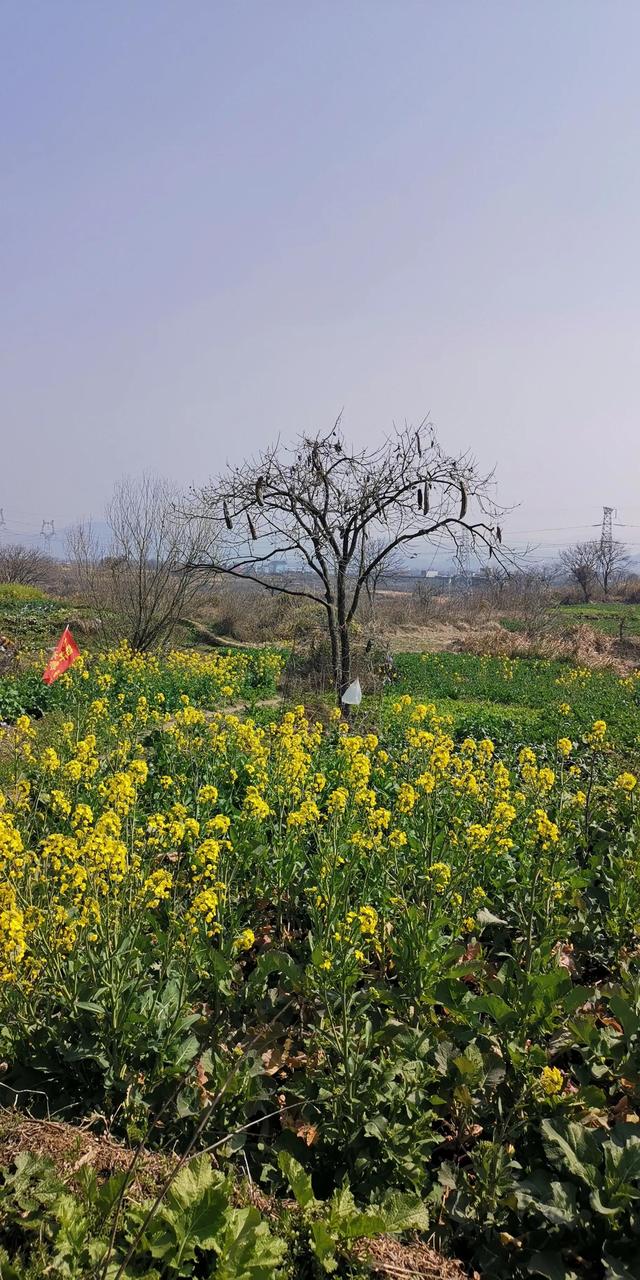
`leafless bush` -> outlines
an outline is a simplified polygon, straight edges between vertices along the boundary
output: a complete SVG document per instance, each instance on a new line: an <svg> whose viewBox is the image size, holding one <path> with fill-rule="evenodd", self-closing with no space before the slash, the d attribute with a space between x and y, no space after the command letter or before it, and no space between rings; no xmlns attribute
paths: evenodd
<svg viewBox="0 0 640 1280"><path fill-rule="evenodd" d="M300 644L293 644L289 653L283 679L283 694L285 698L327 693L333 689L333 672L331 648L326 632L316 624L314 634ZM393 680L395 670L388 646L380 639L360 633L354 636L352 643L354 667L365 693L374 694L379 692Z"/></svg>
<svg viewBox="0 0 640 1280"><path fill-rule="evenodd" d="M0 548L0 582L6 583L41 587L47 584L50 577L53 562L49 556L39 549L26 547L20 544L9 544Z"/></svg>
<svg viewBox="0 0 640 1280"><path fill-rule="evenodd" d="M414 588L411 595L411 609L412 613L420 623L426 623L431 617L434 611L434 607L437 596L437 591L435 587L424 581L419 581Z"/></svg>
<svg viewBox="0 0 640 1280"><path fill-rule="evenodd" d="M304 600L276 592L262 591L250 583L228 582L222 586L209 601L200 606L199 613L218 636L248 643L263 643L289 640L299 627L309 628L310 614L312 618L311 629L318 630L314 611Z"/></svg>
<svg viewBox="0 0 640 1280"><path fill-rule="evenodd" d="M640 577L635 574L629 574L625 579L618 584L616 591L616 597L626 604L635 604L640 603Z"/></svg>
<svg viewBox="0 0 640 1280"><path fill-rule="evenodd" d="M607 542L603 540L599 546L596 568L596 576L599 584L602 589L605 599L609 598L611 590L621 578L629 563L629 557L626 547L619 541Z"/></svg>
<svg viewBox="0 0 640 1280"><path fill-rule="evenodd" d="M201 575L185 572L185 564L210 554L212 545L211 527L205 522L182 514L176 492L162 479L145 474L140 480L125 479L117 485L106 514L110 532L109 547L101 547L90 526L78 526L70 535L70 552L76 567L81 590L96 610L106 639L111 642L126 637L135 649L145 650L168 641L183 613L199 594L202 583Z"/></svg>
<svg viewBox="0 0 640 1280"><path fill-rule="evenodd" d="M557 629L558 621L557 613L558 601L553 589L554 575L545 569L518 572L508 578L500 595L500 613L509 616L520 623L522 631L529 641L535 640Z"/></svg>
<svg viewBox="0 0 640 1280"><path fill-rule="evenodd" d="M566 572L579 588L584 602L589 603L592 599L598 583L597 577L599 554L599 544L594 541L587 541L567 548L560 553L560 562Z"/></svg>

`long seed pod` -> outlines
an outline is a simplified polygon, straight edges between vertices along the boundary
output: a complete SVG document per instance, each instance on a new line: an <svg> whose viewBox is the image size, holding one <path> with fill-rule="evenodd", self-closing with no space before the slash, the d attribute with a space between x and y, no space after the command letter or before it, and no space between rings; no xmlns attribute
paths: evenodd
<svg viewBox="0 0 640 1280"><path fill-rule="evenodd" d="M501 527L498 525L496 528L496 537L499 544L503 543L502 542L502 534Z"/></svg>
<svg viewBox="0 0 640 1280"><path fill-rule="evenodd" d="M257 536L256 530L250 515L251 514L247 513L247 519L251 538L254 542L256 540Z"/></svg>
<svg viewBox="0 0 640 1280"><path fill-rule="evenodd" d="M426 515L429 511L430 502L429 495L430 486L429 481L426 481L424 485L423 510Z"/></svg>
<svg viewBox="0 0 640 1280"><path fill-rule="evenodd" d="M259 476L256 482L255 488L255 492L256 500L259 506L264 506L263 496L262 493L264 482L264 476Z"/></svg>
<svg viewBox="0 0 640 1280"><path fill-rule="evenodd" d="M465 487L462 481L460 481L461 504L460 508L459 519L463 520L467 511L467 495Z"/></svg>
<svg viewBox="0 0 640 1280"><path fill-rule="evenodd" d="M422 489L418 487L417 494L417 501L418 509L422 511L423 505L423 496Z"/></svg>
<svg viewBox="0 0 640 1280"><path fill-rule="evenodd" d="M421 459L422 455L422 448L421 444L420 433L416 431L416 442L418 455Z"/></svg>
<svg viewBox="0 0 640 1280"><path fill-rule="evenodd" d="M233 527L228 507L226 500L223 500L223 513L227 529L231 531Z"/></svg>

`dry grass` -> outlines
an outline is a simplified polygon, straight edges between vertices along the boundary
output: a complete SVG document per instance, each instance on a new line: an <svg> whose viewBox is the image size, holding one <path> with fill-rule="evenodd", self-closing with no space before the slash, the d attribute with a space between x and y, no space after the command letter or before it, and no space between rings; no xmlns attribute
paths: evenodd
<svg viewBox="0 0 640 1280"><path fill-rule="evenodd" d="M640 640L632 638L621 641L585 624L580 624L555 633L548 633L536 638L530 638L519 632L512 632L498 625L470 629L449 646L454 651L501 657L536 657L550 659L563 659L571 662L575 665L595 669L609 669L621 674L626 674L640 664Z"/></svg>
<svg viewBox="0 0 640 1280"><path fill-rule="evenodd" d="M100 1176L105 1178L128 1169L134 1156L134 1151L105 1135L98 1135L89 1128L56 1121L32 1118L14 1110L2 1109L0 1113L0 1167L11 1166L19 1154L26 1153L49 1158L62 1179L72 1185L76 1174L87 1165ZM128 1193L133 1198L142 1198L153 1193L171 1168L172 1157L143 1150L138 1158Z"/></svg>
<svg viewBox="0 0 640 1280"><path fill-rule="evenodd" d="M410 1280L467 1280L467 1274L457 1261L446 1259L428 1246L418 1241L405 1244L390 1236L383 1236L376 1239L367 1241L355 1246L352 1251L354 1257L370 1266L372 1274L379 1277L388 1277L388 1280Z"/></svg>

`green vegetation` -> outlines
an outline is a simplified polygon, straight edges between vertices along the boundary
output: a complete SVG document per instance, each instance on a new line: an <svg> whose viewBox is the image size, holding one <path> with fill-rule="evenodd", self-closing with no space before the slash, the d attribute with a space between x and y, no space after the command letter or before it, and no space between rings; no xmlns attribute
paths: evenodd
<svg viewBox="0 0 640 1280"><path fill-rule="evenodd" d="M261 723L223 708L273 688L282 663L270 652L141 656L125 648L81 659L51 687L56 711L38 723L18 717L0 752L0 1053L3 1091L23 1108L101 1129L170 1163L150 1192L88 1172L67 1176L23 1160L5 1170L0 1191L0 1273L5 1280L120 1278L196 1280L367 1274L355 1242L416 1229L488 1280L617 1280L637 1274L640 1188L640 789L629 743L637 732L637 681L550 664L442 655L400 657L400 682L379 707L371 700L350 730L335 713L325 729L296 708ZM247 1173L276 1206L267 1221L238 1198ZM433 700L479 724L474 737L431 705ZM505 732L490 739L483 728L490 713Z"/></svg>
<svg viewBox="0 0 640 1280"><path fill-rule="evenodd" d="M0 583L0 609L4 610L13 606L34 603L42 604L50 599L45 593L36 587L15 583Z"/></svg>
<svg viewBox="0 0 640 1280"><path fill-rule="evenodd" d="M621 602L613 602L601 603L597 602L587 605L569 605L561 606L558 612L563 625L574 623L586 623L608 635L619 636L621 624L623 636L640 636L640 604L629 604Z"/></svg>
<svg viewBox="0 0 640 1280"><path fill-rule="evenodd" d="M68 618L69 605L50 597L34 588L8 584L0 585L0 634L7 635L22 648L35 649L51 643L54 637L64 626Z"/></svg>
<svg viewBox="0 0 640 1280"><path fill-rule="evenodd" d="M612 740L628 748L640 748L640 682L635 676L623 677L608 669L575 668L566 662L527 658L501 658L463 654L440 653L436 654L400 654L395 659L398 678L393 691L410 694L436 704L439 711L452 716L457 733L485 733L504 741L554 742L557 736L583 734L595 719L601 717L607 721Z"/></svg>
<svg viewBox="0 0 640 1280"><path fill-rule="evenodd" d="M87 1276L126 1277L148 1280L170 1277L215 1276L222 1280L297 1280L319 1265L326 1274L337 1269L341 1258L348 1262L350 1275L367 1274L348 1261L351 1246L384 1234L428 1227L428 1218L418 1196L393 1193L365 1212L359 1211L346 1183L326 1202L315 1198L308 1175L294 1158L284 1150L279 1161L295 1196L296 1208L278 1212L276 1201L271 1204L271 1223L250 1203L240 1204L237 1185L214 1168L208 1156L199 1154L181 1168L168 1160L164 1178L151 1184L157 1199L158 1187L166 1186L165 1194L155 1208L153 1197L128 1196L128 1170L99 1181L93 1169L84 1166L70 1183L59 1175L52 1160L23 1153L17 1157L14 1171L4 1173L0 1187L0 1274L4 1280L38 1280L45 1274L53 1280L84 1280Z"/></svg>

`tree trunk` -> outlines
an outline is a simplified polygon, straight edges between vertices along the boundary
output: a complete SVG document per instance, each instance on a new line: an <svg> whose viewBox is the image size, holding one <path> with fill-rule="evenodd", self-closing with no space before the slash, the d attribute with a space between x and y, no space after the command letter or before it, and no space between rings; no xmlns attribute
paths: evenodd
<svg viewBox="0 0 640 1280"><path fill-rule="evenodd" d="M351 682L351 663L350 642L349 627L345 624L340 630L340 697L346 690Z"/></svg>
<svg viewBox="0 0 640 1280"><path fill-rule="evenodd" d="M351 682L351 663L349 623L347 617L345 579L345 567L341 564L338 569L337 580L337 602L338 624L339 658L339 678L337 684L338 703L346 719L350 719L351 709L340 700Z"/></svg>
<svg viewBox="0 0 640 1280"><path fill-rule="evenodd" d="M340 687L341 679L340 668L339 645L338 637L333 610L329 607L327 611L331 650L332 668L334 687L337 696L338 704L340 706Z"/></svg>

